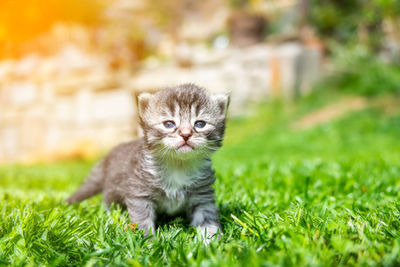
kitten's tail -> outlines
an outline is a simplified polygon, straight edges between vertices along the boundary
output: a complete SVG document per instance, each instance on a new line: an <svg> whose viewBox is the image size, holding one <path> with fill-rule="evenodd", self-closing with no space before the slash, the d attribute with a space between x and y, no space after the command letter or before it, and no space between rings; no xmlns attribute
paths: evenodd
<svg viewBox="0 0 400 267"><path fill-rule="evenodd" d="M89 176L80 188L71 196L66 200L68 204L71 204L80 202L97 194L101 192L103 188L103 179L102 162L99 162L93 169Z"/></svg>

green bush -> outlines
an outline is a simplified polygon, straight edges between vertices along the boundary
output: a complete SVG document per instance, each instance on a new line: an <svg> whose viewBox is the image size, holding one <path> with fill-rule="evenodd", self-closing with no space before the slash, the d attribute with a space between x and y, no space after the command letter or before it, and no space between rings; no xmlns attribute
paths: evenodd
<svg viewBox="0 0 400 267"><path fill-rule="evenodd" d="M333 63L335 71L333 75L326 82L328 86L342 91L364 95L376 95L386 93L400 93L400 66L392 64L386 63L364 46L356 45L351 48L341 47L334 48Z"/></svg>
<svg viewBox="0 0 400 267"><path fill-rule="evenodd" d="M382 22L386 19L396 18L400 16L400 1L396 0L373 0L369 1L359 0L345 0L341 1L335 0L310 0L309 23L315 27L320 35L326 38L336 40L343 43L351 42L360 39L368 46L377 49L381 44L383 34L382 27Z"/></svg>

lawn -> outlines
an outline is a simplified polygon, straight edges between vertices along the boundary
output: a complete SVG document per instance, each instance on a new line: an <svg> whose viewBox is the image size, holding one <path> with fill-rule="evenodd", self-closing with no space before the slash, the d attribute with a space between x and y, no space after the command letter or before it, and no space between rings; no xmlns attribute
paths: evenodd
<svg viewBox="0 0 400 267"><path fill-rule="evenodd" d="M143 265L158 266L166 265L179 266L303 266L372 265L399 266L400 260L400 110L395 106L390 109L385 101L399 96L381 96L367 99L364 108L351 111L330 121L323 121L305 128L294 127L296 121L348 96L337 93L319 93L291 103L272 102L261 105L250 116L229 120L224 148L214 156L214 167L217 172L216 192L224 234L222 240L213 242L208 246L203 245L201 237L180 218L159 221L159 230L153 239L144 238L141 233L130 229L127 213L115 207L108 213L101 204L101 196L95 197L75 206L68 206L62 201L77 188L93 164L95 160L37 164L31 166L9 165L0 167L0 265L44 265L65 266L88 265L139 266Z"/></svg>

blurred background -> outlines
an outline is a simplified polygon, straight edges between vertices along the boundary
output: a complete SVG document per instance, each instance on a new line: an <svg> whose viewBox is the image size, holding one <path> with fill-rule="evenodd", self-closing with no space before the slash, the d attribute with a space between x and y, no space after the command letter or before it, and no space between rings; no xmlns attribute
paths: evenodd
<svg viewBox="0 0 400 267"><path fill-rule="evenodd" d="M255 108L275 100L292 103L317 91L350 93L359 97L347 98L293 122L293 127L299 129L334 118L347 111L360 109L367 105L366 97L400 92L400 2L396 0L218 0L170 0L166 1L146 0L1 0L0 5L0 162L32 162L76 158L89 158L119 143L132 139L139 134L135 100L138 93L186 82L193 82L213 92L231 92L230 117L239 119L254 115ZM398 103L389 96L387 100L374 103L397 111Z"/></svg>

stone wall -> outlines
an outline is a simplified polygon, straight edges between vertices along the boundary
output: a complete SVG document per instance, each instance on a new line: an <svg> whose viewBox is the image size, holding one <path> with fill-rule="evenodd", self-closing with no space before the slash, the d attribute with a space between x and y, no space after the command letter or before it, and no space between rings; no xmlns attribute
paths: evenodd
<svg viewBox="0 0 400 267"><path fill-rule="evenodd" d="M261 44L239 48L211 49L200 45L192 47L187 46L177 47L175 56L176 61L165 64L150 64L142 69L130 80L129 85L134 88L144 91L182 83L191 82L202 86L213 92L229 92L231 96L230 115L242 115L246 106L250 103L277 96L289 98L297 94L303 94L308 92L321 75L322 52L316 48L304 46L298 43L288 43L280 45Z"/></svg>
<svg viewBox="0 0 400 267"><path fill-rule="evenodd" d="M78 156L84 157L91 156L100 150L111 146L122 141L131 139L136 133L135 112L133 93L123 83L130 76L110 71L107 67L107 61L98 56L88 55L73 47L67 47L54 58L43 58L36 56L27 57L20 61L5 61L0 63L0 161L31 161L68 158Z"/></svg>
<svg viewBox="0 0 400 267"><path fill-rule="evenodd" d="M213 92L231 92L231 117L243 114L249 103L280 95L290 97L295 94L307 91L320 75L321 53L317 50L293 43L277 46L263 44L241 48L210 49L203 46L177 46L175 59L164 63L151 58L134 76L127 70L112 71L105 57L85 53L74 47L66 47L54 57L44 58L37 56L30 56L18 61L0 61L0 162L13 161L30 161L60 159L72 157L88 157L121 142L134 138L138 133L135 102L135 95L140 91L151 91L185 82L192 82L204 87Z"/></svg>

